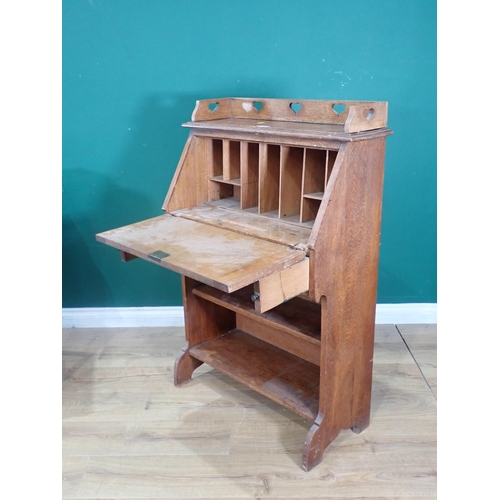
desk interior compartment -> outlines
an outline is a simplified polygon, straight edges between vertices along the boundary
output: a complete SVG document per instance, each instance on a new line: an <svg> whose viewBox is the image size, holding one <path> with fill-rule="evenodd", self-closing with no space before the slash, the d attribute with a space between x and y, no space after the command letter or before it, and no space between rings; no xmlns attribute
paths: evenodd
<svg viewBox="0 0 500 500"><path fill-rule="evenodd" d="M325 192L328 180L333 169L337 154L336 150L283 145L264 142L241 141L215 138L206 138L207 157L209 176L209 185L208 202L215 206L248 212L294 224L312 228Z"/></svg>

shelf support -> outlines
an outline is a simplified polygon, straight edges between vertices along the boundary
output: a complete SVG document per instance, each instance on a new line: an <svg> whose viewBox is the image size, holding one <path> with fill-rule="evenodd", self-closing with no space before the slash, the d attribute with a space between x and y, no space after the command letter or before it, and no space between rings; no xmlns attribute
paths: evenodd
<svg viewBox="0 0 500 500"><path fill-rule="evenodd" d="M185 321L185 331L186 343L176 360L174 368L174 385L179 386L185 384L190 380L195 369L199 367L203 363L189 354L189 350L193 347L201 343L214 338L236 327L236 318L234 312L231 311L211 302L206 301L193 294L193 289L201 285L202 283L182 275L182 287Z"/></svg>
<svg viewBox="0 0 500 500"><path fill-rule="evenodd" d="M192 377L193 371L204 363L191 356L188 351L189 343L186 342L183 348L177 357L175 362L174 369L174 385L178 387L190 381Z"/></svg>

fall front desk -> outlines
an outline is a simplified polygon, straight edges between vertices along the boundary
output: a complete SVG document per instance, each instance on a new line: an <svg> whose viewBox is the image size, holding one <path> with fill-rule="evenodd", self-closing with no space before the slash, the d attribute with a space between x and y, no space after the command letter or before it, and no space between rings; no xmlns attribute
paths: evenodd
<svg viewBox="0 0 500 500"><path fill-rule="evenodd" d="M387 127L387 102L381 102L226 98L197 101L190 123L190 133L164 203L164 215L98 234L97 240L119 250L124 261L140 258L182 274L186 344L175 362L174 380L177 387L188 382L197 366L206 363L312 422L304 443L302 467L308 471L322 460L324 450L343 428L360 432L369 425L385 143L390 131Z"/></svg>

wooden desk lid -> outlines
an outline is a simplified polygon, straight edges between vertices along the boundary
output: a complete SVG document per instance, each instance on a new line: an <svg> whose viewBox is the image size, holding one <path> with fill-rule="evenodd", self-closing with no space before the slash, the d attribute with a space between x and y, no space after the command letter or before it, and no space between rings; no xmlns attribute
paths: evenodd
<svg viewBox="0 0 500 500"><path fill-rule="evenodd" d="M302 260L305 256L305 251L278 244L183 218L167 214L95 235L97 240L132 256L139 257L229 293L244 287Z"/></svg>

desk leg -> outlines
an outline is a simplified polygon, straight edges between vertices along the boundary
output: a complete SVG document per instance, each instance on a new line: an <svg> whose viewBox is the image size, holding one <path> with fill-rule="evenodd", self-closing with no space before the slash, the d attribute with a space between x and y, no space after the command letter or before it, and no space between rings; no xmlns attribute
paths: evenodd
<svg viewBox="0 0 500 500"><path fill-rule="evenodd" d="M185 321L185 337L187 342L177 357L174 368L174 382L177 387L186 383L190 380L195 369L203 363L189 355L189 349L201 343L214 338L231 330L236 327L236 322L235 313L218 305L205 300L193 294L191 290L203 284L188 277L182 276L182 286Z"/></svg>
<svg viewBox="0 0 500 500"><path fill-rule="evenodd" d="M323 458L324 451L329 444L336 438L340 431L340 428L330 427L326 424L317 420L310 429L307 435L303 451L302 460L302 467L304 471L309 471L321 462Z"/></svg>
<svg viewBox="0 0 500 500"><path fill-rule="evenodd" d="M341 302L333 303L333 300L322 297L322 327L320 397L318 415L307 436L303 452L303 469L307 471L321 462L324 451L342 430L351 429L358 434L369 426L372 376L374 317L375 303L369 304L363 309L350 308ZM360 311L367 311L363 315Z"/></svg>
<svg viewBox="0 0 500 500"><path fill-rule="evenodd" d="M191 380L192 374L196 368L203 364L202 362L193 357L189 355L188 349L189 343L188 345L187 341L185 345L177 357L175 362L174 369L174 382L175 386L180 386L186 383Z"/></svg>

